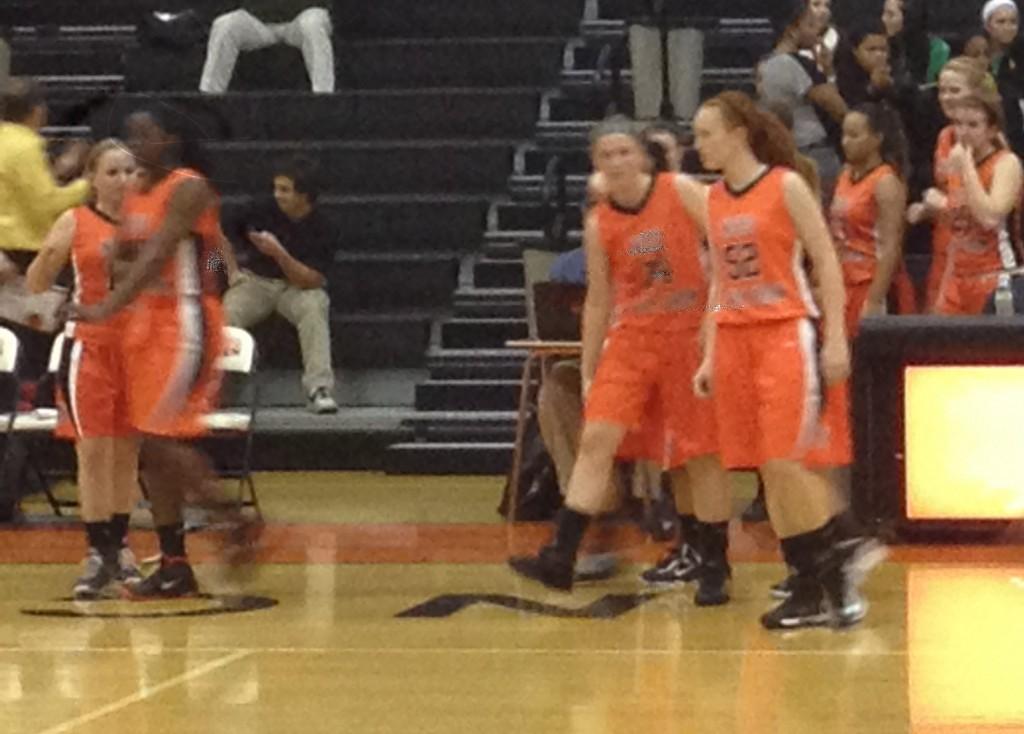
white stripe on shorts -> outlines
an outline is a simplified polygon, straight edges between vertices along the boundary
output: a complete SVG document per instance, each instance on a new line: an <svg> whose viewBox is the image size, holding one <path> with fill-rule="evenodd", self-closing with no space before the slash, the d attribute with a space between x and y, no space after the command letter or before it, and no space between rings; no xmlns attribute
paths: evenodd
<svg viewBox="0 0 1024 734"><path fill-rule="evenodd" d="M78 382L81 364L82 352L82 342L74 339L69 358L67 386L67 399L69 416L77 436L83 436L78 401Z"/></svg>
<svg viewBox="0 0 1024 734"><path fill-rule="evenodd" d="M182 409L197 381L202 365L204 349L203 316L201 301L197 291L197 266L196 245L190 238L179 243L175 260L177 268L176 276L178 288L177 308L179 329L178 340L174 358L175 364L165 389L152 413L158 422L165 422Z"/></svg>
<svg viewBox="0 0 1024 734"><path fill-rule="evenodd" d="M797 337L803 365L804 393L800 425L794 452L798 458L811 448L817 436L822 402L822 388L818 363L818 357L816 331L810 319L804 318L797 322Z"/></svg>

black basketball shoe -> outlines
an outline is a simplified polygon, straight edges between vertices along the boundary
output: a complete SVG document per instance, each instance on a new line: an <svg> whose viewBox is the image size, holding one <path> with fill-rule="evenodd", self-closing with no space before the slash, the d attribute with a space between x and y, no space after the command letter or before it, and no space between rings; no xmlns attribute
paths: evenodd
<svg viewBox="0 0 1024 734"><path fill-rule="evenodd" d="M772 610L761 616L761 623L767 630L791 630L806 627L828 626L831 620L821 584L814 577L792 576L790 585L791 595Z"/></svg>
<svg viewBox="0 0 1024 734"><path fill-rule="evenodd" d="M138 583L125 585L125 597L131 600L140 601L189 597L198 595L198 585L191 567L186 558L176 558L162 557L158 569Z"/></svg>
<svg viewBox="0 0 1024 734"><path fill-rule="evenodd" d="M76 581L73 588L73 597L77 600L93 600L115 596L114 585L118 580L119 570L116 564L110 561L105 561L99 552L91 547L84 561L83 573Z"/></svg>
<svg viewBox="0 0 1024 734"><path fill-rule="evenodd" d="M645 582L652 585L665 585L684 584L695 580L698 576L701 560L700 556L690 544L683 544L670 548L655 565L641 573L641 579Z"/></svg>
<svg viewBox="0 0 1024 734"><path fill-rule="evenodd" d="M510 558L508 564L518 575L537 581L550 588L563 591L572 591L574 576L574 565L570 559L555 552L553 548L548 546L541 549L537 556L523 556Z"/></svg>

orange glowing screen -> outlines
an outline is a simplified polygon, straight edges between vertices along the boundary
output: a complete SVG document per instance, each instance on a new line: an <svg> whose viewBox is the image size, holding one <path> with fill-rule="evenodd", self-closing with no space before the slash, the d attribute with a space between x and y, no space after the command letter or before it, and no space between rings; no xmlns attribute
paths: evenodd
<svg viewBox="0 0 1024 734"><path fill-rule="evenodd" d="M908 519L1003 519L1024 517L1024 366L912 366L905 369L906 502Z"/></svg>

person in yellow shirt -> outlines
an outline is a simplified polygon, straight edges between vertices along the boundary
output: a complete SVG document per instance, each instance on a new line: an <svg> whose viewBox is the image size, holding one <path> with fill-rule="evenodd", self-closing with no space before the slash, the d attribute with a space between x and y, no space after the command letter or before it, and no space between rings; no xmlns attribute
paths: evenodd
<svg viewBox="0 0 1024 734"><path fill-rule="evenodd" d="M62 187L56 179L67 180L73 172L81 171L88 148L84 143L74 144L50 166L45 140L40 133L47 120L47 107L41 86L27 78L10 77L2 95L2 121L0 125L0 284L8 284L17 294L22 288L18 281L40 248L50 228L63 212L84 202L89 194L89 183L82 178ZM40 378L45 372L52 335L0 316L0 326L10 329L18 336L22 349L20 372L29 381Z"/></svg>
<svg viewBox="0 0 1024 734"><path fill-rule="evenodd" d="M3 121L0 125L0 250L22 270L39 249L48 231L61 213L84 202L89 192L89 183L82 178L60 187L55 177L81 168L83 148L76 144L51 167L46 152L46 142L40 133L47 120L47 107L41 87L31 79L11 77L3 93ZM9 271L11 264L9 260L0 269Z"/></svg>

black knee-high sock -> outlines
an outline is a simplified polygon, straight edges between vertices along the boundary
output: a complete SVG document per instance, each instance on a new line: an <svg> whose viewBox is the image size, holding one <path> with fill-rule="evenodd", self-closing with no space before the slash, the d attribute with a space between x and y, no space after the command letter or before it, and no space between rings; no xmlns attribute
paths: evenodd
<svg viewBox="0 0 1024 734"><path fill-rule="evenodd" d="M591 517L575 511L567 507L563 507L558 513L553 548L554 552L574 562Z"/></svg>
<svg viewBox="0 0 1024 734"><path fill-rule="evenodd" d="M125 547L130 518L130 514L123 513L113 515L109 525L112 539L118 549Z"/></svg>
<svg viewBox="0 0 1024 734"><path fill-rule="evenodd" d="M96 550L105 561L109 561L116 557L117 551L112 539L110 532L110 526L109 522L92 522L90 523L85 523L86 532L90 548Z"/></svg>
<svg viewBox="0 0 1024 734"><path fill-rule="evenodd" d="M679 526L679 545L687 545L696 546L698 537L698 521L694 514L679 514L678 518Z"/></svg>
<svg viewBox="0 0 1024 734"><path fill-rule="evenodd" d="M839 540L844 540L856 538L862 538L868 536L869 534L863 525L849 508L834 517L829 523L836 533Z"/></svg>
<svg viewBox="0 0 1024 734"><path fill-rule="evenodd" d="M109 531L107 522L87 522L85 525L86 534L90 548L102 552L109 546Z"/></svg>
<svg viewBox="0 0 1024 734"><path fill-rule="evenodd" d="M784 558L789 568L798 575L807 577L814 576L817 560L828 545L831 532L830 524L821 528L784 539L781 542Z"/></svg>
<svg viewBox="0 0 1024 734"><path fill-rule="evenodd" d="M165 558L183 558L186 556L185 545L185 535L183 523L175 523L175 524L157 527L156 531L158 535L161 552Z"/></svg>

